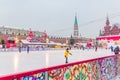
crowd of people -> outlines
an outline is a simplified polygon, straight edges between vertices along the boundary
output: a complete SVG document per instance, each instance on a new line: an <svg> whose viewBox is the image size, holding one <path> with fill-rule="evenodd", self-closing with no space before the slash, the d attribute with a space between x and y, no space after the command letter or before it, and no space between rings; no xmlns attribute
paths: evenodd
<svg viewBox="0 0 120 80"><path fill-rule="evenodd" d="M80 45L76 47L74 45L74 48L76 48L84 50L87 49L85 50L93 49L94 49L94 50L96 53L99 48L97 44L93 44L95 45L89 43L88 45L88 43L84 45ZM23 46L22 42L18 42L20 43L17 45L17 47L20 54L23 50L24 48L28 54L31 49L32 49L31 45L25 45ZM68 59L69 55L73 55L68 51L72 48L71 47L67 47L65 50L64 54L65 58L65 63L68 63ZM120 51L120 47L118 46L114 47L116 46L111 46L108 48L112 51L110 52L114 52L114 54L119 54ZM37 46L39 45L33 47L37 50L41 48L44 49L44 47L42 46ZM4 46L2 47L6 49Z"/></svg>
<svg viewBox="0 0 120 80"><path fill-rule="evenodd" d="M110 46L111 53L112 52L114 52L114 54L119 54L120 50L120 47L117 45L116 47Z"/></svg>

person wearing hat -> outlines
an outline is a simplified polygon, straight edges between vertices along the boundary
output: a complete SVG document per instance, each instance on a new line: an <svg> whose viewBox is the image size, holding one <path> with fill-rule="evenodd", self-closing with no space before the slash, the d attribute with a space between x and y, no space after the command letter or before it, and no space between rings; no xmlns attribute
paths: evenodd
<svg viewBox="0 0 120 80"><path fill-rule="evenodd" d="M72 55L69 51L69 49L67 48L64 53L65 59L66 57L66 62L64 63L68 63L68 58L69 54Z"/></svg>

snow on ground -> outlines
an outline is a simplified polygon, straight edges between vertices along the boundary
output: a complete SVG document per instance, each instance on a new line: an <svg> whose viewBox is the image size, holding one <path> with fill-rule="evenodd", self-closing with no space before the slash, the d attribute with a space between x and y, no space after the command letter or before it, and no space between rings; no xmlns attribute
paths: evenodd
<svg viewBox="0 0 120 80"><path fill-rule="evenodd" d="M65 50L49 50L45 51L30 51L30 52L28 55L26 51L20 53L18 52L0 52L0 76L11 74L27 71L32 70L48 67L53 66L62 65L60 64L65 64L64 51ZM68 60L70 64L71 61L72 62L81 61L95 58L100 57L111 55L115 54L113 53L109 50L103 49L98 49L98 51L96 52L93 50L78 50L74 49L76 50L70 50L71 54L72 52L72 56L70 55Z"/></svg>

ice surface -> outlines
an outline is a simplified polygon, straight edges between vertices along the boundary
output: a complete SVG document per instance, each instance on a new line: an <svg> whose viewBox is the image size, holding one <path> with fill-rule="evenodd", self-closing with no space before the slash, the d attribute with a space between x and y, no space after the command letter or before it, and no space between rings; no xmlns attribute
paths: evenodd
<svg viewBox="0 0 120 80"><path fill-rule="evenodd" d="M64 50L49 50L45 51L30 51L30 52L28 55L26 51L20 53L18 52L0 52L0 76L6 75L13 74L26 71L38 69L47 67L54 66L58 65L65 64ZM113 53L108 49L109 50L103 49L98 49L97 53L96 51L95 53L94 49L88 50L78 50L80 49L76 50L76 49L74 50L70 50L71 54L72 52L72 56L70 55L68 60L70 64L72 62L73 62L86 60L94 58L102 57L105 56L112 55L115 53Z"/></svg>

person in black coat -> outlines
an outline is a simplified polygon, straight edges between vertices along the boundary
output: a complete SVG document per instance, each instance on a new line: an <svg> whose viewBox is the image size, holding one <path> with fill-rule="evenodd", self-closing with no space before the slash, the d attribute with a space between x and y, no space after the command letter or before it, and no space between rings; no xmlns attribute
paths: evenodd
<svg viewBox="0 0 120 80"><path fill-rule="evenodd" d="M29 47L30 49L29 45L26 46L27 50L27 53L29 53Z"/></svg>
<svg viewBox="0 0 120 80"><path fill-rule="evenodd" d="M115 55L116 54L119 54L120 48L119 50L119 46L116 46L114 50Z"/></svg>

